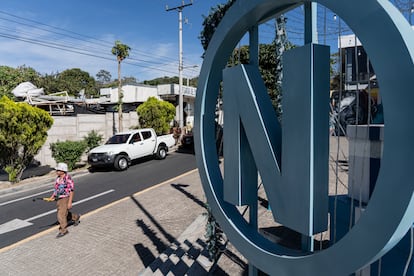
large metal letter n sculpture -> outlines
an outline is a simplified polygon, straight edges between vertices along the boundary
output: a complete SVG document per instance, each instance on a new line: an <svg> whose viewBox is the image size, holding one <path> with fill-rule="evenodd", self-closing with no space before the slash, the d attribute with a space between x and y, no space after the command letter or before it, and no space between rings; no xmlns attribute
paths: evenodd
<svg viewBox="0 0 414 276"><path fill-rule="evenodd" d="M270 101L267 91L257 67L250 65L241 65L225 69L223 73L224 135L224 187L223 194L226 201L235 205L250 205L257 201L257 171L260 174L275 221L305 235L309 236L326 230L328 218L328 158L329 70L329 47L310 44L290 51L285 57L284 63L286 75L283 85L283 105L284 109L282 130ZM327 62L315 63L315 59L320 59Z"/></svg>

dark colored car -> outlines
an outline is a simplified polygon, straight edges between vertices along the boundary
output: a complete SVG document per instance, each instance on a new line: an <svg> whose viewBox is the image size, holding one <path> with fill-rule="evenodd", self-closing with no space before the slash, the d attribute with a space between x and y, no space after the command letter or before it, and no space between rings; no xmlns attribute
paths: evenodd
<svg viewBox="0 0 414 276"><path fill-rule="evenodd" d="M376 109L375 105L371 100L371 104L370 110L368 104L369 100L368 94L364 89L358 93L354 93L343 98L335 109L332 115L333 117L331 121L335 124L335 134L341 136L346 134L347 125L360 125L367 124L369 118L368 114L369 110L371 111L371 119L375 115Z"/></svg>
<svg viewBox="0 0 414 276"><path fill-rule="evenodd" d="M188 150L192 152L194 152L194 138L192 132L187 132L189 133L184 134L181 139L181 147L186 150Z"/></svg>

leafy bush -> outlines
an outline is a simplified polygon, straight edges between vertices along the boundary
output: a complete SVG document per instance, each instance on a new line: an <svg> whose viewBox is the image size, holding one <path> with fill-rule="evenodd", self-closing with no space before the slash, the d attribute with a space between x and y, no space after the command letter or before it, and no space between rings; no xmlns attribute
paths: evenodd
<svg viewBox="0 0 414 276"><path fill-rule="evenodd" d="M75 167L76 163L80 161L82 155L85 151L87 147L86 141L69 141L59 142L49 144L52 152L52 156L57 163L62 162L66 162L70 171Z"/></svg>
<svg viewBox="0 0 414 276"><path fill-rule="evenodd" d="M227 242L225 242L224 233L212 213L210 208L206 203L205 207L207 211L203 215L207 217L207 220L205 228L206 232L204 236L206 240L207 248L209 255L209 259L212 261L217 261L221 253L225 248Z"/></svg>
<svg viewBox="0 0 414 276"><path fill-rule="evenodd" d="M53 124L53 118L45 111L22 102L17 103L11 100L7 96L0 97L0 163L2 168L8 173L9 181L14 182L19 182L23 172L28 165L33 161L34 157L38 152L45 142L47 138L47 132Z"/></svg>
<svg viewBox="0 0 414 276"><path fill-rule="evenodd" d="M83 137L83 139L86 144L86 152L89 152L91 149L100 145L102 141L103 137L103 136L94 130L93 130L87 134L87 135Z"/></svg>
<svg viewBox="0 0 414 276"><path fill-rule="evenodd" d="M146 128L154 128L155 132L159 135L168 133L170 128L170 123L173 119L175 115L176 111L174 105L168 102L159 100L154 97L149 97L146 102L140 105L137 109L137 113L139 117L139 122L141 127Z"/></svg>

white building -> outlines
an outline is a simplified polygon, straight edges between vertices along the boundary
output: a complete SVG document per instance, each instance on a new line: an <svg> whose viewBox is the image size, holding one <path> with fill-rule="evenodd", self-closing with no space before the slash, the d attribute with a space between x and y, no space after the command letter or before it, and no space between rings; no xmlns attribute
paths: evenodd
<svg viewBox="0 0 414 276"><path fill-rule="evenodd" d="M176 106L176 121L178 121L179 115L178 117L179 93L179 84L166 84L154 86L140 84L138 85L126 85L122 86L123 96L123 103L132 107L135 108L146 101L150 97L155 97L162 100L170 102ZM194 120L194 107L196 92L196 87L183 86L184 117L184 121L186 126L192 127ZM118 103L118 87L115 88L104 88L100 90L101 101L103 105L114 106Z"/></svg>
<svg viewBox="0 0 414 276"><path fill-rule="evenodd" d="M370 80L375 74L374 70L368 58L368 56L359 39L353 34L348 35L343 35L338 38L338 47L342 53L342 60L341 64L344 77L344 84L345 90L361 90L366 88Z"/></svg>
<svg viewBox="0 0 414 276"><path fill-rule="evenodd" d="M146 101L150 97L155 97L159 99L156 86L142 85L122 85L123 97L123 103L142 103ZM100 89L100 94L101 98L106 98L108 102L113 103L118 103L118 87L115 88L104 88Z"/></svg>

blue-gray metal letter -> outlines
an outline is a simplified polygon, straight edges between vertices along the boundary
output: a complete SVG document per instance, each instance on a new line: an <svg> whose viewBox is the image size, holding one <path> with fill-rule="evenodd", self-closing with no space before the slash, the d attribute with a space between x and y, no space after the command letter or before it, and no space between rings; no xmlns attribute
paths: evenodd
<svg viewBox="0 0 414 276"><path fill-rule="evenodd" d="M224 130L224 154L225 158L224 187L224 200L236 205L251 205L257 198L257 170L259 170L275 220L292 229L308 236L327 229L328 197L328 156L329 72L329 47L310 44L300 48L295 49L284 58L288 74L284 84L284 103L287 107L283 117L283 135L257 66L243 65L225 69L223 74ZM313 58L325 59L315 67Z"/></svg>

